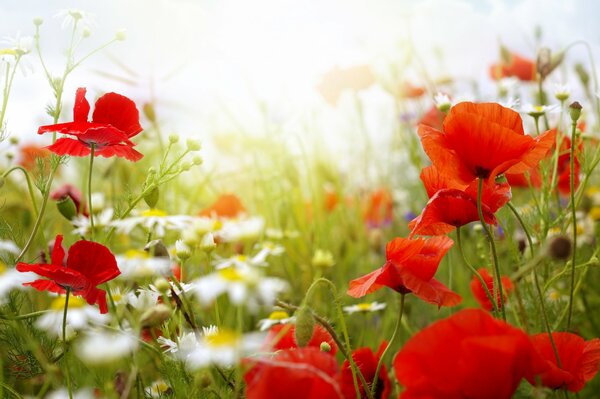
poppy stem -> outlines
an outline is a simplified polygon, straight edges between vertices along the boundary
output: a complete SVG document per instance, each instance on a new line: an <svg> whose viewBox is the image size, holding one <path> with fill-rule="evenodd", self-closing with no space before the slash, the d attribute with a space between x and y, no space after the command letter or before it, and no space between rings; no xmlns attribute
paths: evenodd
<svg viewBox="0 0 600 399"><path fill-rule="evenodd" d="M500 298L500 308L502 319L506 322L506 316L504 306L504 296L501 281L496 248L493 236L488 227L483 216L482 205L483 178L478 178L477 208L481 224L489 242L491 250L494 270L494 275L496 281L494 285L494 298Z"/></svg>
<svg viewBox="0 0 600 399"><path fill-rule="evenodd" d="M95 143L91 143L90 154L89 172L88 177L88 205L89 209L90 231L90 240L94 242L94 221L92 201L92 180L93 164L95 152Z"/></svg>
<svg viewBox="0 0 600 399"><path fill-rule="evenodd" d="M467 259L465 254L463 250L461 236L461 228L460 225L457 229L457 242L459 250L462 256L463 261L470 270L479 281L482 285L486 294L492 305L494 312L498 313L499 311L497 304L497 302L493 300L493 297L486 283L483 279L480 274L475 268Z"/></svg>
<svg viewBox="0 0 600 399"><path fill-rule="evenodd" d="M527 228L526 227L524 222L514 206L511 204L510 200L507 204L510 210L511 210L515 217L518 221L526 236L530 250L531 257L532 259L534 258L534 254L533 241L531 236Z"/></svg>
<svg viewBox="0 0 600 399"><path fill-rule="evenodd" d="M66 354L68 349L68 346L66 338L66 332L67 318L68 306L71 288L67 288L66 291L64 310L63 316L62 329L63 353ZM65 364L65 371L66 383L69 396L69 399L73 398L71 385L71 381L70 370L68 364ZM65 355L65 363L67 363L67 358Z"/></svg>
<svg viewBox="0 0 600 399"><path fill-rule="evenodd" d="M577 242L577 223L576 214L575 191L575 170L574 163L575 159L576 137L577 120L573 120L572 124L570 156L570 186L571 212L573 236L571 259L571 277L567 321L567 330L571 328L572 311L575 283L575 266Z"/></svg>
<svg viewBox="0 0 600 399"><path fill-rule="evenodd" d="M405 298L406 294L400 294L400 306L399 313L395 328L388 344L382 353L378 362L375 373L373 378L373 382L371 388L371 392L373 397L375 397L378 383L379 379L380 370L384 361L384 359L391 346L393 345L399 332L403 315L404 309Z"/></svg>

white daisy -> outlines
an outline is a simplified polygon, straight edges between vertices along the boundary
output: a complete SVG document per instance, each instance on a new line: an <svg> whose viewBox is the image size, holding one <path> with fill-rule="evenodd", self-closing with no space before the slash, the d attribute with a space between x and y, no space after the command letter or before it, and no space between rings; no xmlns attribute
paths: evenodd
<svg viewBox="0 0 600 399"><path fill-rule="evenodd" d="M62 18L63 20L61 26L62 29L73 27L76 22L79 26L84 27L91 28L95 26L94 15L85 11L78 9L63 9L54 15L55 18Z"/></svg>
<svg viewBox="0 0 600 399"><path fill-rule="evenodd" d="M268 318L259 320L258 325L260 331L264 331L268 330L273 326L279 324L286 324L295 322L295 317L293 316L290 317L288 313L282 310L278 310L271 313Z"/></svg>
<svg viewBox="0 0 600 399"><path fill-rule="evenodd" d="M160 297L160 293L151 290L143 289L137 289L138 296L133 292L128 293L125 297L126 303L130 305L139 311L143 311L150 308L154 306L158 303L158 298Z"/></svg>
<svg viewBox="0 0 600 399"><path fill-rule="evenodd" d="M21 252L19 248L13 241L7 240L0 240L0 252L7 252L12 254L17 255Z"/></svg>
<svg viewBox="0 0 600 399"><path fill-rule="evenodd" d="M104 230L111 225L112 220L114 212L112 208L108 208L103 210L98 214L94 214L94 228L97 230ZM80 214L74 217L71 222L75 228L73 231L73 233L83 237L87 236L90 230L90 218ZM94 213L96 211L94 208Z"/></svg>
<svg viewBox="0 0 600 399"><path fill-rule="evenodd" d="M105 325L110 319L109 314L101 314L96 307L88 305L84 299L76 296L70 296L68 306L66 331L67 339L73 336L75 332L85 329L91 325ZM65 296L59 296L53 300L50 306L50 310L38 318L35 323L36 327L47 332L57 337L62 337L62 325L64 312Z"/></svg>
<svg viewBox="0 0 600 399"><path fill-rule="evenodd" d="M230 219L224 220L220 229L214 232L215 236L219 237L222 242L234 242L250 240L258 238L264 229L264 220L259 217L253 217L251 218L236 220Z"/></svg>
<svg viewBox="0 0 600 399"><path fill-rule="evenodd" d="M370 303L361 303L349 306L342 307L344 311L349 314L358 313L373 312L381 310L386 308L387 304L385 303L372 302Z"/></svg>
<svg viewBox="0 0 600 399"><path fill-rule="evenodd" d="M128 356L138 348L138 341L131 331L92 331L87 333L84 339L77 342L76 351L77 355L84 363L93 365L96 364L107 364L118 360Z"/></svg>
<svg viewBox="0 0 600 399"><path fill-rule="evenodd" d="M151 209L137 213L137 216L128 217L120 220L113 221L112 224L117 230L118 233L129 234L137 227L141 227L148 231L153 232L156 237L163 237L167 230L181 231L190 227L196 218L188 215L169 215L164 211L156 209Z"/></svg>
<svg viewBox="0 0 600 399"><path fill-rule="evenodd" d="M167 257L153 257L145 251L137 250L128 250L125 254L116 256L117 263L121 273L117 278L130 281L146 278L153 278L159 276L167 276L171 274L171 260Z"/></svg>
<svg viewBox="0 0 600 399"><path fill-rule="evenodd" d="M37 273L29 272L19 272L13 268L8 268L0 259L0 304L4 303L9 292L14 289L24 289L23 283L29 282L38 279Z"/></svg>

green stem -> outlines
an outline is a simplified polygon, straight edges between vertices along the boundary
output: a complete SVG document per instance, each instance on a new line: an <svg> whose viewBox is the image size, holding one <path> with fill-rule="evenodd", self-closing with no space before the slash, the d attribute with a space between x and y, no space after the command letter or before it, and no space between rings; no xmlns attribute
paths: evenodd
<svg viewBox="0 0 600 399"><path fill-rule="evenodd" d="M90 240L94 242L94 218L92 202L92 178L93 166L95 151L95 143L91 143L90 154L89 168L88 179L88 205L89 209L90 231Z"/></svg>
<svg viewBox="0 0 600 399"><path fill-rule="evenodd" d="M394 343L400 329L403 313L404 312L405 294L400 294L400 306L399 313L395 328L388 344L385 349L381 355L377 365L372 384L371 389L372 396L376 398L377 385L378 385L380 370L384 361L384 359L390 348Z"/></svg>
<svg viewBox="0 0 600 399"><path fill-rule="evenodd" d="M482 227L486 235L490 245L492 256L495 278L496 282L494 286L494 298L500 298L500 308L502 319L506 321L506 317L504 303L504 296L502 287L497 255L496 248L493 236L488 227L483 216L482 203L483 179L479 177L478 182L477 207L478 213Z"/></svg>
<svg viewBox="0 0 600 399"><path fill-rule="evenodd" d="M66 337L66 332L67 318L68 306L71 288L67 288L66 291L65 303L63 316L62 329L63 351L66 355L68 348ZM72 392L70 370L68 364L66 364L65 371L67 389L69 395L69 399L73 398ZM65 363L67 363L67 358L65 355Z"/></svg>
<svg viewBox="0 0 600 399"><path fill-rule="evenodd" d="M577 126L576 121L573 121L572 126L570 156L570 186L571 210L573 237L571 263L571 279L567 321L567 330L571 328L572 311L575 283L575 266L577 243L577 223L576 214L575 191L575 172L574 168L576 141L576 130Z"/></svg>
<svg viewBox="0 0 600 399"><path fill-rule="evenodd" d="M492 305L494 312L498 313L499 311L497 304L497 301L494 301L492 294L489 290L487 285L478 271L470 263L467 259L465 254L463 250L461 236L461 227L457 227L457 244L460 252L462 256L463 261L473 274L479 281L482 285L486 294Z"/></svg>
<svg viewBox="0 0 600 399"><path fill-rule="evenodd" d="M534 255L533 240L524 222L514 206L511 204L510 200L507 204L510 210L511 210L515 217L517 219L527 238L531 256L533 259Z"/></svg>
<svg viewBox="0 0 600 399"><path fill-rule="evenodd" d="M29 174L27 170L20 166L15 166L6 171L2 176L2 177L6 177L12 172L16 170L20 170L24 174L28 188L29 193L36 217L37 217L38 213L39 213L37 205L34 194L33 188Z"/></svg>

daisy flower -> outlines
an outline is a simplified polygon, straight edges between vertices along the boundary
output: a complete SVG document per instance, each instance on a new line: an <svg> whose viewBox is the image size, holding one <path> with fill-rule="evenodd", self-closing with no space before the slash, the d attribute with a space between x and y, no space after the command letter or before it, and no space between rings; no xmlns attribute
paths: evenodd
<svg viewBox="0 0 600 399"><path fill-rule="evenodd" d="M172 389L165 381L161 379L153 382L150 386L145 389L146 395L152 398L162 398L168 396L172 393Z"/></svg>
<svg viewBox="0 0 600 399"><path fill-rule="evenodd" d="M153 232L156 237L163 237L167 230L181 231L190 227L195 218L187 215L169 215L165 212L161 210L153 208L139 213L137 215L112 222L112 226L116 227L118 233L129 234L137 227L141 227L148 231Z"/></svg>
<svg viewBox="0 0 600 399"><path fill-rule="evenodd" d="M93 331L86 334L85 338L77 343L76 350L77 355L84 363L92 365L108 364L131 355L138 348L138 341L131 331L120 331L116 332L100 331Z"/></svg>
<svg viewBox="0 0 600 399"><path fill-rule="evenodd" d="M263 231L264 227L264 220L259 217L252 217L241 220L224 220L222 226L219 230L213 233L223 242L234 242L257 239Z"/></svg>
<svg viewBox="0 0 600 399"><path fill-rule="evenodd" d="M88 235L91 227L89 217L82 214L78 214L70 221L75 228L72 233L84 237ZM110 226L112 221L114 212L112 208L103 209L99 214L95 214L94 219L94 228L97 230L103 230ZM93 202L94 208L94 214L96 211L96 204L97 203Z"/></svg>
<svg viewBox="0 0 600 399"><path fill-rule="evenodd" d="M22 273L12 268L8 268L5 263L0 260L0 304L3 304L11 290L16 289L24 289L23 284L36 278L36 274L30 272L26 273Z"/></svg>
<svg viewBox="0 0 600 399"><path fill-rule="evenodd" d="M171 260L167 257L153 257L145 251L137 250L127 250L125 254L116 256L117 262L121 271L121 275L119 278L130 281L146 278L152 278L158 276L167 276L171 274Z"/></svg>
<svg viewBox="0 0 600 399"><path fill-rule="evenodd" d="M372 303L361 303L353 305L348 306L344 306L343 309L346 313L350 314L359 313L374 312L385 309L387 305L386 303L370 302Z"/></svg>
<svg viewBox="0 0 600 399"><path fill-rule="evenodd" d="M74 335L76 331L82 330L91 325L105 325L111 318L106 314L101 314L96 307L88 305L81 297L73 296L69 298L69 308L67 314L67 327L66 334L68 339ZM49 311L38 318L35 324L38 329L43 330L59 338L62 334L62 323L64 314L65 296L58 296L52 301Z"/></svg>
<svg viewBox="0 0 600 399"><path fill-rule="evenodd" d="M124 299L125 302L134 308L139 311L143 311L152 307L156 305L160 296L160 293L151 290L143 289L138 289L137 293L131 292L126 295Z"/></svg>
<svg viewBox="0 0 600 399"><path fill-rule="evenodd" d="M76 22L81 26L89 28L94 27L96 24L94 20L94 15L88 12L78 9L64 9L60 11L53 16L56 18L62 18L61 28L64 29L73 27Z"/></svg>
<svg viewBox="0 0 600 399"><path fill-rule="evenodd" d="M192 291L203 305L207 305L211 303L219 296L226 293L233 304L238 305L245 304L252 311L256 311L260 305L264 305L269 306L273 304L278 294L284 291L288 288L287 282L281 279L262 276L256 269L248 268L241 268L229 267L200 278L192 282Z"/></svg>
<svg viewBox="0 0 600 399"><path fill-rule="evenodd" d="M268 330L273 326L279 324L286 324L295 322L295 316L290 316L287 312L280 310L276 310L270 314L268 318L259 320L258 325L260 331L264 331Z"/></svg>

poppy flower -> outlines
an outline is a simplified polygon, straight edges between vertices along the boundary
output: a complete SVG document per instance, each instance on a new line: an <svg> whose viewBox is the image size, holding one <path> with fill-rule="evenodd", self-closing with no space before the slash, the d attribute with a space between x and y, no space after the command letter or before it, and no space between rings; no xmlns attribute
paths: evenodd
<svg viewBox="0 0 600 399"><path fill-rule="evenodd" d="M545 156L554 143L556 130L550 130L534 138L524 134L522 120L519 114L513 110L494 103L480 103L462 102L452 107L443 122L443 129L439 130L425 125L420 125L418 131L423 148L440 174L467 185L477 178L487 179L491 184L497 175L505 173L522 173L536 166Z"/></svg>
<svg viewBox="0 0 600 399"><path fill-rule="evenodd" d="M505 59L498 63L490 66L490 75L492 79L497 80L508 77L515 77L522 81L536 81L536 66L534 61L526 58L516 53L506 51Z"/></svg>
<svg viewBox="0 0 600 399"><path fill-rule="evenodd" d="M570 180L571 174L570 161L571 139L565 136L562 139L560 147L560 154L558 158L557 177L557 185L559 193L566 196L570 194ZM583 149L582 143L580 142L575 149L574 154L574 186L576 190L579 187L580 179L579 175L581 170L581 167L578 155L582 153Z"/></svg>
<svg viewBox="0 0 600 399"><path fill-rule="evenodd" d="M401 98L410 98L412 99L421 97L426 91L424 87L416 86L409 82L405 80L397 90L397 96Z"/></svg>
<svg viewBox="0 0 600 399"><path fill-rule="evenodd" d="M436 304L440 307L457 305L461 301L461 297L450 290L440 282L433 278L441 260L452 246L454 241L445 236L437 236L427 239L419 238L415 239L405 238L396 238L388 243L386 249L386 263L380 268L366 275L353 280L349 283L348 295L358 298L378 290L384 287L388 287L402 294L413 293L418 297L429 303Z"/></svg>
<svg viewBox="0 0 600 399"><path fill-rule="evenodd" d="M475 298L483 309L490 311L493 309L493 305L488 297L482 284L474 275L469 286ZM493 297L494 294L494 278L484 267L477 270L479 274L485 282L487 288ZM508 276L501 276L501 283L505 301L507 300L507 295L513 290L513 286L512 282ZM502 306L499 291L496 299L498 308Z"/></svg>
<svg viewBox="0 0 600 399"><path fill-rule="evenodd" d="M381 188L371 193L369 196L363 215L365 221L370 228L380 227L391 224L393 220L393 199L391 193L385 188Z"/></svg>
<svg viewBox="0 0 600 399"><path fill-rule="evenodd" d="M432 399L507 399L512 397L522 379L533 375L539 371L539 361L529 337L521 330L493 317L486 311L475 309L467 309L434 323L415 334L396 355L393 361L393 366L397 380L406 389L400 394L401 399L427 398Z"/></svg>
<svg viewBox="0 0 600 399"><path fill-rule="evenodd" d="M126 158L131 161L137 161L144 156L133 148L134 144L129 139L141 132L142 128L139 123L139 114L134 102L126 97L112 92L103 95L96 101L91 123L88 119L90 106L85 96L86 88L77 88L73 113L73 122L42 126L38 130L38 134L53 132L74 136L74 138L60 138L54 143L46 148L58 155L87 156L91 153L91 148L93 144L96 156L110 157L114 156Z"/></svg>
<svg viewBox="0 0 600 399"><path fill-rule="evenodd" d="M325 398L340 399L344 398L337 381L338 365L333 355L313 347L306 347L293 350L282 350L273 357L266 357L249 359L244 363L252 367L245 373L244 378L246 385L246 398L251 399L277 399L281 398L294 399L318 399Z"/></svg>
<svg viewBox="0 0 600 399"><path fill-rule="evenodd" d="M106 314L108 310L105 291L96 287L101 284L113 279L120 274L114 255L104 246L94 242L83 240L78 241L69 248L66 266L63 264L65 252L62 246L63 235L57 235L51 255L51 264L29 264L20 262L16 265L16 269L21 272L33 272L48 279L39 279L22 285L33 287L40 291L47 291L62 294L66 293L66 288L70 289L72 294L83 297L89 305L98 304L101 312Z"/></svg>
<svg viewBox="0 0 600 399"><path fill-rule="evenodd" d="M19 165L30 171L36 170L35 169L38 161L36 160L41 159L42 161L43 169L45 173L49 170L50 165L49 160L51 153L47 149L42 147L35 144L27 144L29 145L24 145L19 148L20 156Z"/></svg>
<svg viewBox="0 0 600 399"><path fill-rule="evenodd" d="M473 181L470 185L465 187L461 183L439 173L433 165L422 170L421 177L428 195L430 198L421 214L408 224L411 231L410 236L419 235L441 235L449 233L456 228L467 224L471 222L480 220L477 207L478 185L477 181ZM497 221L494 213L511 199L511 189L507 183L491 183L484 182L482 192L482 212L486 223L496 225Z"/></svg>
<svg viewBox="0 0 600 399"><path fill-rule="evenodd" d="M82 201L82 195L80 191L75 187L69 184L64 184L59 188L51 193L50 195L53 200L58 201L64 200L68 198L73 201L77 213L85 216L89 216L86 205Z"/></svg>
<svg viewBox="0 0 600 399"><path fill-rule="evenodd" d="M600 365L600 339L594 339L587 341L575 334L564 332L554 332L552 335L562 367L558 367L555 353L547 333L537 334L531 337L535 349L544 361L543 371L535 378L530 378L529 382L535 385L539 377L542 385L554 389L565 388L572 392L579 392L598 372Z"/></svg>
<svg viewBox="0 0 600 399"><path fill-rule="evenodd" d="M446 114L440 110L436 106L432 106L421 118L418 123L435 129L440 130L443 128L443 122L445 118Z"/></svg>
<svg viewBox="0 0 600 399"><path fill-rule="evenodd" d="M233 194L223 194L210 206L199 212L200 216L208 217L229 218L236 218L245 212L245 208L239 198Z"/></svg>
<svg viewBox="0 0 600 399"><path fill-rule="evenodd" d="M530 186L536 188L541 188L542 179L541 174L538 167L535 167L524 173L506 173L505 176L508 183L511 187L527 188Z"/></svg>
<svg viewBox="0 0 600 399"><path fill-rule="evenodd" d="M299 347L296 341L295 334L295 324L277 324L270 328L265 339L265 345L268 350L279 350L294 349ZM310 347L320 348L321 343L325 342L329 344L331 348L330 352L333 356L337 351L337 346L332 336L319 324L315 324L312 337L305 346Z"/></svg>
<svg viewBox="0 0 600 399"><path fill-rule="evenodd" d="M372 385L375 378L375 374L380 357L387 345L387 342L383 342L378 350L377 354L373 353L372 349L368 347L355 349L352 353L352 357L355 363L368 384ZM356 393L350 363L345 360L340 371L339 378L340 386L345 399L356 399ZM392 388L385 364L382 364L377 380L375 394L375 399L385 399L389 397ZM366 397L365 389L360 380L358 381L361 397L362 398Z"/></svg>

